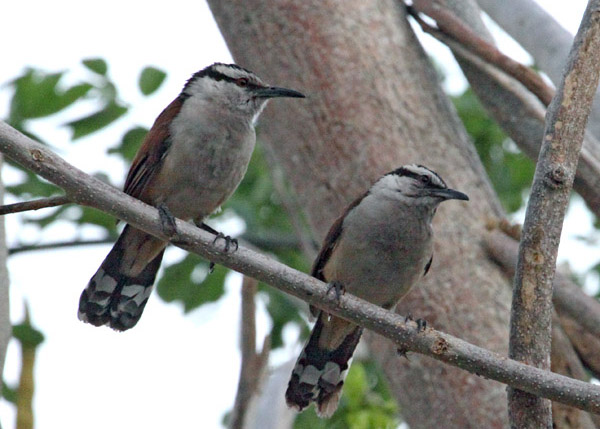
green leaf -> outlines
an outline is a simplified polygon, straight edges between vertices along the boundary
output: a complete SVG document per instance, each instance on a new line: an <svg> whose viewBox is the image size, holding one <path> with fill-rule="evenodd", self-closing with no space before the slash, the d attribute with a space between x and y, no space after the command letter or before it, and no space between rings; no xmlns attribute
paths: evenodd
<svg viewBox="0 0 600 429"><path fill-rule="evenodd" d="M112 153L120 154L126 161L132 161L135 156L143 141L148 132L148 129L143 127L134 127L126 132L121 141L119 146L109 149L108 153L114 154Z"/></svg>
<svg viewBox="0 0 600 429"><path fill-rule="evenodd" d="M157 291L160 297L167 302L179 301L183 303L185 312L188 312L206 303L217 301L224 294L224 282L228 270L221 266L216 266L212 274L208 274L208 263L197 256L189 253L181 262L168 266L159 280L157 286Z"/></svg>
<svg viewBox="0 0 600 429"><path fill-rule="evenodd" d="M139 87L142 93L147 96L156 91L162 84L166 77L166 73L159 69L152 67L147 67L142 70L140 75L139 82Z"/></svg>
<svg viewBox="0 0 600 429"><path fill-rule="evenodd" d="M64 73L44 73L36 70L28 69L22 76L11 82L14 92L10 107L9 120L11 124L18 124L24 120L29 119L44 117L54 114L66 108L87 94L93 86L87 83L78 84L65 89L59 87L58 84Z"/></svg>
<svg viewBox="0 0 600 429"><path fill-rule="evenodd" d="M105 60L100 58L94 58L92 59L88 59L82 60L82 64L87 68L97 74L104 76L107 74L108 66Z"/></svg>
<svg viewBox="0 0 600 429"><path fill-rule="evenodd" d="M85 206L80 206L81 214L79 218L75 219L75 222L80 225L84 225L86 224L99 226L105 229L112 236L117 236L117 223L115 218L103 212L93 208Z"/></svg>
<svg viewBox="0 0 600 429"><path fill-rule="evenodd" d="M44 341L44 335L40 331L36 329L28 323L25 322L17 325L14 325L12 331L13 337L19 341L24 347L28 347L35 348Z"/></svg>
<svg viewBox="0 0 600 429"><path fill-rule="evenodd" d="M116 102L112 102L97 112L80 119L64 124L73 130L72 139L75 140L95 132L107 126L119 118L127 112L128 108L119 104Z"/></svg>
<svg viewBox="0 0 600 429"><path fill-rule="evenodd" d="M3 379L2 384L2 398L13 404L16 404L17 400L17 388L9 387L7 383Z"/></svg>
<svg viewBox="0 0 600 429"><path fill-rule="evenodd" d="M34 173L28 170L23 170L20 166L16 166L26 173L26 177L25 181L15 185L6 186L6 191L16 196L18 196L24 199L36 197L48 197L60 193L61 191L57 186L42 179Z"/></svg>

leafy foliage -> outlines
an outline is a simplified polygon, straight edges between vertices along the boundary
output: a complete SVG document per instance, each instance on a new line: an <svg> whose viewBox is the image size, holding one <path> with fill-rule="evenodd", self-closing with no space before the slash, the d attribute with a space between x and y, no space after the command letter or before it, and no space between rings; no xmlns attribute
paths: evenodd
<svg viewBox="0 0 600 429"><path fill-rule="evenodd" d="M209 274L209 264L196 255L192 254L188 254L181 262L168 266L158 282L157 289L159 296L167 302L180 301L184 304L185 311L188 312L204 304L216 301L221 298L224 292L224 283L228 270L221 266L215 266L213 273Z"/></svg>
<svg viewBox="0 0 600 429"><path fill-rule="evenodd" d="M100 58L96 58L94 59L85 59L81 62L84 66L93 72L102 76L106 76L108 70L108 66L105 60Z"/></svg>
<svg viewBox="0 0 600 429"><path fill-rule="evenodd" d="M109 149L108 153L121 155L126 161L132 161L137 151L141 145L146 135L149 130L144 127L134 127L127 131L120 142L119 146Z"/></svg>
<svg viewBox="0 0 600 429"><path fill-rule="evenodd" d="M146 67L141 72L138 84L141 91L146 96L151 94L155 92L161 85L166 77L166 73L156 68L152 67Z"/></svg>
<svg viewBox="0 0 600 429"><path fill-rule="evenodd" d="M29 68L8 84L13 90L7 122L22 132L39 141L44 141L30 131L35 120L50 117L59 113L81 101L94 101L99 107L94 112L63 124L72 131L72 140L76 140L107 128L129 111L128 107L119 99L117 88L108 75L108 64L102 59L94 58L81 61L85 69L90 72L85 81L69 85L64 84L65 72L50 73ZM34 223L43 228L59 219L72 221L79 225L90 224L103 227L112 236L117 235L114 219L98 211L86 207L76 211L77 217L64 217L67 213L71 215L75 212L64 207L48 210L45 216L26 216L25 222ZM51 196L61 193L60 189L34 174L11 162L14 167L23 170L23 180L7 187L5 191L22 199ZM121 155L127 160L131 159L146 132L144 128L134 127L125 134L120 146L108 152ZM153 92L163 83L164 73L157 69L148 67L144 81ZM101 174L103 180L108 181L105 175Z"/></svg>
<svg viewBox="0 0 600 429"><path fill-rule="evenodd" d="M395 402L391 395L382 373L373 362L359 362L355 361L350 368L345 383L338 409L330 419L322 419L317 416L313 406L297 416L294 425L294 429L321 429L339 428L360 429L383 428L396 428L399 424L397 417L398 410Z"/></svg>
<svg viewBox="0 0 600 429"><path fill-rule="evenodd" d="M57 113L71 105L86 95L94 87L88 83L81 83L65 89L60 87L59 83L65 72L51 73L45 73L32 69L27 69L23 75L10 82L14 92L10 105L8 122L19 129L25 120L45 117Z"/></svg>
<svg viewBox="0 0 600 429"><path fill-rule="evenodd" d="M487 114L482 107L471 89L467 89L461 96L453 98L454 103L466 129L472 138L475 146L495 190L505 209L510 213L515 212L523 206L524 202L523 196L531 183L535 169L535 164L517 149L514 143L510 141L499 127Z"/></svg>

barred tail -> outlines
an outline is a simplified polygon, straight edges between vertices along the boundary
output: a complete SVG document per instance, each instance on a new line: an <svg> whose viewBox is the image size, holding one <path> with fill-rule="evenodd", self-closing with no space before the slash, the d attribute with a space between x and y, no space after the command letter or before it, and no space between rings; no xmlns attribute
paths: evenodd
<svg viewBox="0 0 600 429"><path fill-rule="evenodd" d="M316 402L317 414L321 417L329 417L336 411L349 362L360 339L363 328L326 314L322 312L319 317L310 337L295 366L285 395L288 406L301 411L312 402Z"/></svg>
<svg viewBox="0 0 600 429"><path fill-rule="evenodd" d="M97 326L107 325L118 331L124 331L136 325L141 316L152 289L164 252L165 243L127 225L123 232L108 255L83 292L80 298L78 313L78 318L84 322Z"/></svg>

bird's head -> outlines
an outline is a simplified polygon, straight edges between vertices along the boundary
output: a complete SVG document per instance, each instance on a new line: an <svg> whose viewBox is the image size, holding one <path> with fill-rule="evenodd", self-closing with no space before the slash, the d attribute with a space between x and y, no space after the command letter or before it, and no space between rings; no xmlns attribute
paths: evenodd
<svg viewBox="0 0 600 429"><path fill-rule="evenodd" d="M371 189L371 193L387 198L394 199L406 204L413 205L429 206L434 208L443 201L452 199L463 200L469 200L468 196L461 192L448 188L443 179L436 173L428 168L421 165L412 164L401 167L385 175L376 182Z"/></svg>
<svg viewBox="0 0 600 429"><path fill-rule="evenodd" d="M195 73L188 81L184 87L181 96L184 98L197 97L209 103L214 103L216 109L223 108L233 112L239 112L255 119L260 113L269 99L277 97L305 98L303 94L294 90L267 85L253 72L234 64L215 63Z"/></svg>

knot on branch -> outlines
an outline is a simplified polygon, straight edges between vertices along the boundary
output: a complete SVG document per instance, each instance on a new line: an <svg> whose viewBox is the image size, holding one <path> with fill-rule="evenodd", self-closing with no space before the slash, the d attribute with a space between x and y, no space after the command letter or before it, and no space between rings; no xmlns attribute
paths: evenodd
<svg viewBox="0 0 600 429"><path fill-rule="evenodd" d="M44 161L44 157L45 158L42 152L38 149L32 149L30 153L31 153L31 155L34 160L39 162Z"/></svg>
<svg viewBox="0 0 600 429"><path fill-rule="evenodd" d="M432 350L433 353L437 355L443 354L449 350L450 346L448 343L444 338L441 337L437 339L433 345Z"/></svg>
<svg viewBox="0 0 600 429"><path fill-rule="evenodd" d="M548 170L545 175L545 181L548 186L554 189L557 189L564 186L567 181L568 177L568 173L564 166L555 164L551 164Z"/></svg>

